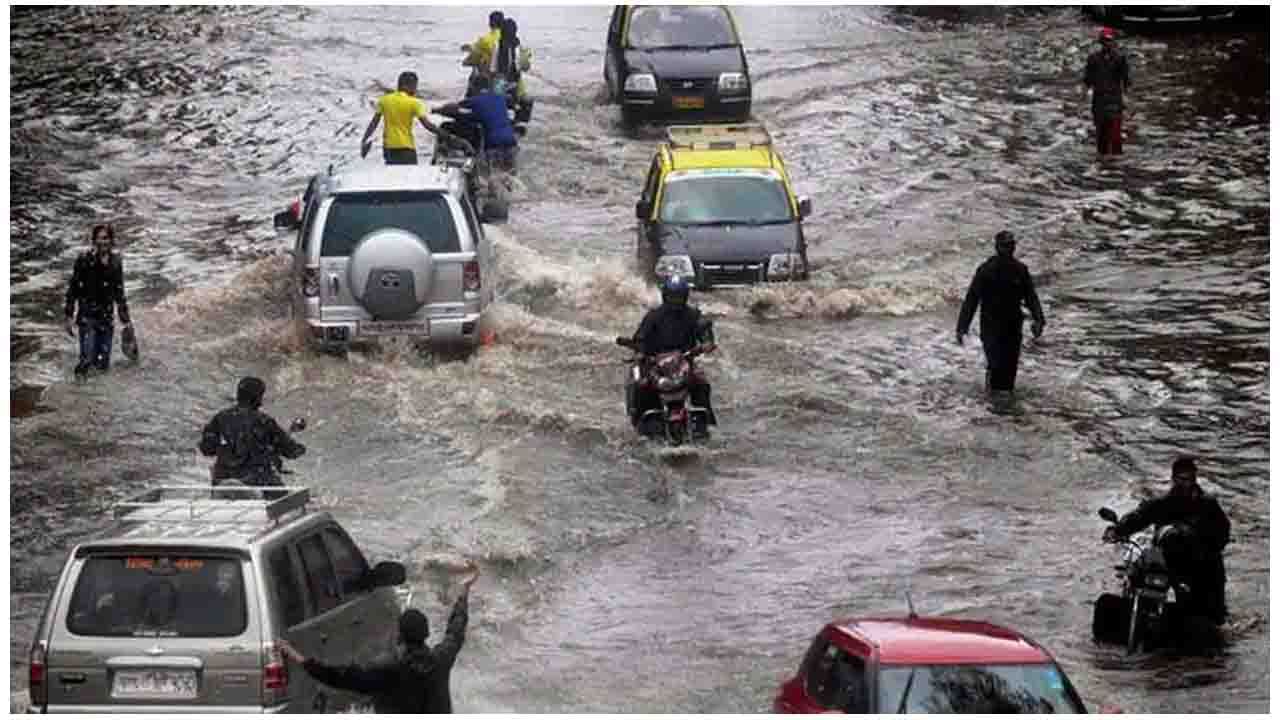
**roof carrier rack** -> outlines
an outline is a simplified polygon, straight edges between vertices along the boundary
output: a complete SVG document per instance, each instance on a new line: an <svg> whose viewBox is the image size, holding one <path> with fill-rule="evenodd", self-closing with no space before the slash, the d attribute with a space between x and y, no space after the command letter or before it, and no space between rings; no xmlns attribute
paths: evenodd
<svg viewBox="0 0 1280 720"><path fill-rule="evenodd" d="M765 126L759 123L743 123L739 124L682 125L669 126L666 130L668 141L673 147L704 150L709 149L749 149L759 147L769 147L773 144L771 135Z"/></svg>
<svg viewBox="0 0 1280 720"><path fill-rule="evenodd" d="M305 514L310 497L309 488L293 486L258 487L237 485L227 486L191 485L158 486L117 504L113 507L115 519L125 522L165 522L239 525L264 519L274 525L283 517L294 511ZM267 494L281 496L268 499Z"/></svg>

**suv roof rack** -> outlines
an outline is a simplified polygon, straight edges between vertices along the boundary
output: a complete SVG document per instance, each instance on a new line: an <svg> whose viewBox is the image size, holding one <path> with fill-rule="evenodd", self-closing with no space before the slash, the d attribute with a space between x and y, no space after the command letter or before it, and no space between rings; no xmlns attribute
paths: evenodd
<svg viewBox="0 0 1280 720"><path fill-rule="evenodd" d="M306 513L310 495L309 488L292 486L253 487L246 486L174 485L156 487L116 504L113 509L115 519L124 522L164 522L221 525L243 525L264 519L275 526L282 517L296 511L301 515ZM282 497L267 500L266 494L283 492Z"/></svg>
<svg viewBox="0 0 1280 720"><path fill-rule="evenodd" d="M711 150L747 149L772 146L772 138L766 127L758 122L737 124L690 125L674 125L667 128L666 133L670 146L684 149Z"/></svg>

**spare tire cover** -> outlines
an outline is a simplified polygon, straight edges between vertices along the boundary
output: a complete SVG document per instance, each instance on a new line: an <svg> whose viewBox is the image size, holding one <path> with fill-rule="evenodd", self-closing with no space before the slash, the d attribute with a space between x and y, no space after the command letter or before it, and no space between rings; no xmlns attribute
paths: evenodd
<svg viewBox="0 0 1280 720"><path fill-rule="evenodd" d="M366 310L379 319L400 320L409 318L425 304L430 296L432 273L432 255L427 245L415 234L399 228L385 228L369 233L357 243L348 263L348 283L354 296Z"/></svg>

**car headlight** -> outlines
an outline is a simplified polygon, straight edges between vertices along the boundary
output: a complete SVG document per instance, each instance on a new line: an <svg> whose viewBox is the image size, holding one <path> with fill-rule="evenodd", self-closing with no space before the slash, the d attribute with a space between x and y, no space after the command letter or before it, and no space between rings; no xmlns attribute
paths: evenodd
<svg viewBox="0 0 1280 720"><path fill-rule="evenodd" d="M799 254L789 253L771 254L767 273L771 277L790 277L803 274L805 268L803 259Z"/></svg>
<svg viewBox="0 0 1280 720"><path fill-rule="evenodd" d="M655 274L661 277L673 275L692 276L694 272L692 260L688 255L665 255L659 257L655 265Z"/></svg>
<svg viewBox="0 0 1280 720"><path fill-rule="evenodd" d="M624 84L624 92L657 93L656 77L650 73L636 73L628 76Z"/></svg>
<svg viewBox="0 0 1280 720"><path fill-rule="evenodd" d="M720 92L740 92L748 89L748 84L746 75L742 73L720 73L718 85Z"/></svg>

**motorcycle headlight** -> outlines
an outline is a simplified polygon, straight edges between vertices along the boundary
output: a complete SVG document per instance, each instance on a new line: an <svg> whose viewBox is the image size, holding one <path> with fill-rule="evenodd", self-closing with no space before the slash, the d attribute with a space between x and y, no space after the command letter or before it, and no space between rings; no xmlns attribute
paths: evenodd
<svg viewBox="0 0 1280 720"><path fill-rule="evenodd" d="M655 265L654 273L660 277L673 275L692 276L694 272L692 260L688 255L665 255L659 257Z"/></svg>
<svg viewBox="0 0 1280 720"><path fill-rule="evenodd" d="M748 82L745 74L741 73L721 73L719 76L718 86L720 92L741 92L748 89Z"/></svg>
<svg viewBox="0 0 1280 720"><path fill-rule="evenodd" d="M1169 579L1167 576L1160 574L1149 574L1146 578L1146 584L1151 587L1158 589L1167 589L1169 586Z"/></svg>
<svg viewBox="0 0 1280 720"><path fill-rule="evenodd" d="M678 384L675 379L667 377L658 378L657 386L660 391L666 391L671 389Z"/></svg>
<svg viewBox="0 0 1280 720"><path fill-rule="evenodd" d="M650 73L635 73L628 76L624 84L624 92L647 93L657 93L656 77Z"/></svg>
<svg viewBox="0 0 1280 720"><path fill-rule="evenodd" d="M771 254L767 273L771 277L791 277L803 274L804 270L804 262L800 255L791 253Z"/></svg>

